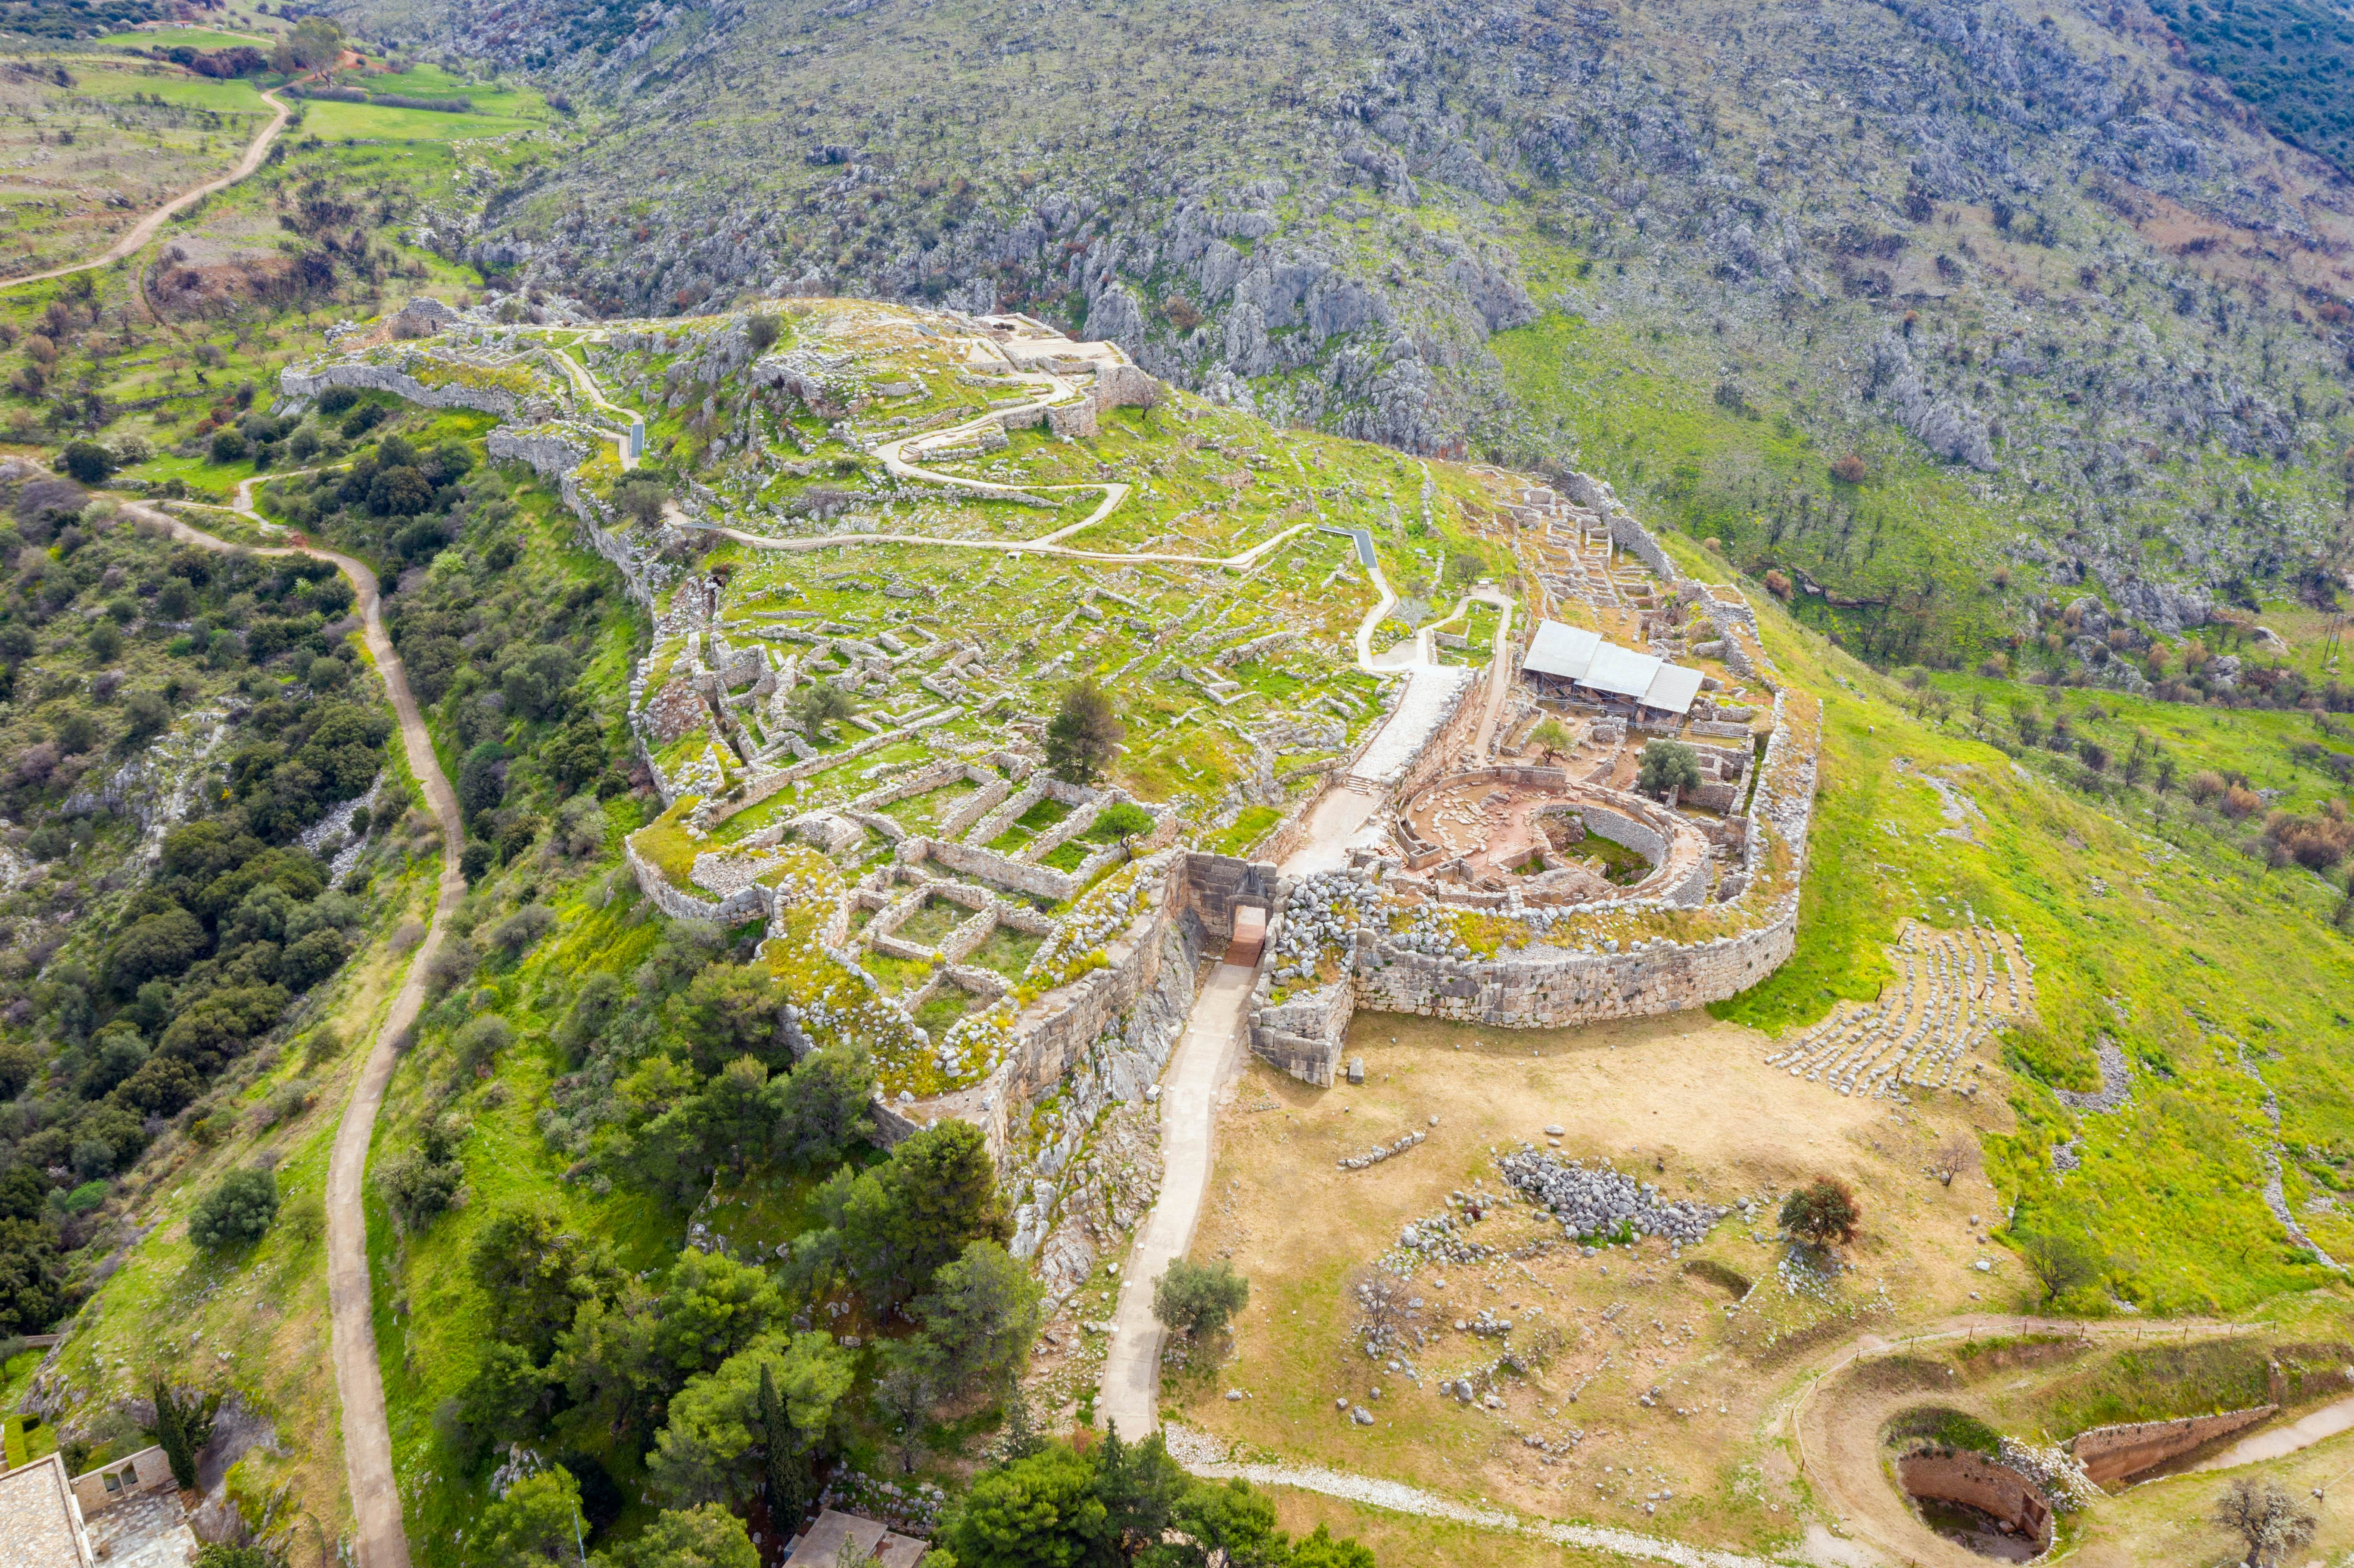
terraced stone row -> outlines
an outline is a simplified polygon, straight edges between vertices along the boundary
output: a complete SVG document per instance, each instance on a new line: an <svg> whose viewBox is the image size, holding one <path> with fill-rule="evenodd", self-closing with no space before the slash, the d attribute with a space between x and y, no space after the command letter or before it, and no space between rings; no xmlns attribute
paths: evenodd
<svg viewBox="0 0 2354 1568"><path fill-rule="evenodd" d="M2032 1003L2031 964L2019 948L2015 934L2006 935L1965 907L1965 925L1953 930L1908 922L1893 952L1903 977L1895 996L1867 1005L1839 1010L1766 1058L1766 1065L1785 1069L1794 1077L1825 1085L1840 1092L1910 1103L1907 1089L1971 1092L1969 1054L2007 1022L2024 1016Z"/></svg>

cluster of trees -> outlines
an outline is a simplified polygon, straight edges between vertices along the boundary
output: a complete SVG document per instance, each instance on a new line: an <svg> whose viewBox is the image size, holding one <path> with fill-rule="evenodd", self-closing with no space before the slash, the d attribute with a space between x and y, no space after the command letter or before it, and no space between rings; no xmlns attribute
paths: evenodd
<svg viewBox="0 0 2354 1568"><path fill-rule="evenodd" d="M684 1251L658 1283L626 1275L602 1241L567 1231L552 1209L522 1207L498 1214L475 1241L469 1266L489 1314L492 1344L478 1370L437 1421L455 1464L478 1468L496 1446L524 1441L574 1452L613 1446L641 1456L655 1492L672 1507L743 1507L759 1497L779 1519L796 1518L815 1496L822 1471L841 1446L859 1372L858 1358L812 1322L917 1325L882 1348L876 1397L909 1439L936 1401L967 1390L1003 1387L1040 1325L1040 1287L1004 1251L1005 1213L979 1130L954 1121L914 1135L870 1167L843 1163L817 1192L817 1225L796 1241L778 1272L717 1254ZM567 1460L572 1480L600 1478L591 1459Z"/></svg>
<svg viewBox="0 0 2354 1568"><path fill-rule="evenodd" d="M328 528L339 538L383 560L414 563L438 556L464 524L460 510L468 498L461 482L474 467L472 454L461 442L447 441L421 450L398 434L387 432L343 467L295 472L273 482L265 498L273 512L290 524L306 529ZM211 438L210 457L218 463L251 456L257 468L270 468L282 452L299 463L339 455L348 442L368 436L384 422L384 405L360 402L346 387L323 393L315 418L247 414L238 424L218 429Z"/></svg>
<svg viewBox="0 0 2354 1568"><path fill-rule="evenodd" d="M32 824L20 847L39 859L126 847L133 836L94 815L67 820L59 807L91 768L146 743L185 705L207 694L213 672L237 670L245 699L185 822L166 833L149 884L118 901L70 947L48 936L0 969L13 999L0 1019L0 1325L19 1331L42 1329L65 1308L65 1255L89 1238L110 1187L176 1118L201 1139L218 1129L197 1108L217 1077L346 960L365 911L353 893L328 888L328 865L294 842L331 807L363 792L380 771L391 723L380 708L352 694L363 678L335 627L351 608L351 588L320 562L255 560L176 548L107 520L39 503L36 482L18 498L39 505L17 536L44 535L57 552L27 551L0 607L0 650L14 666L43 654L97 668L91 677L19 693L0 785L8 814ZM111 671L134 641L162 642L205 663L149 688ZM220 1228L219 1244L240 1239L250 1202Z"/></svg>
<svg viewBox="0 0 2354 1568"><path fill-rule="evenodd" d="M1373 1555L1354 1540L1334 1539L1324 1526L1296 1541L1278 1529L1270 1499L1238 1479L1223 1485L1193 1479L1169 1456L1159 1435L1131 1446L1114 1434L1084 1447L1057 1443L1043 1444L976 1478L969 1493L946 1517L927 1568L1073 1568L1137 1564L1185 1568L1222 1563L1239 1568L1375 1568Z"/></svg>
<svg viewBox="0 0 2354 1568"><path fill-rule="evenodd" d="M439 706L443 728L462 756L455 785L469 835L463 867L471 881L546 839L578 854L602 846L604 827L599 800L628 792L627 736L618 711L607 711L582 678L612 621L629 622L632 610L602 576L574 576L525 553L518 535L525 524L494 473L470 482L447 516L423 515L395 530L348 510L334 521L333 536L355 547L402 556L419 549L434 567L422 581L387 600L386 623L419 703ZM398 437L378 444L377 458L403 455Z"/></svg>

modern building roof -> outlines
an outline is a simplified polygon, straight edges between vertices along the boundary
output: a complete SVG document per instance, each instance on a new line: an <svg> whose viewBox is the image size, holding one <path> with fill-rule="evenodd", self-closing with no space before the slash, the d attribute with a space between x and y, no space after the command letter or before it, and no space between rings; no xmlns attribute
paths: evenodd
<svg viewBox="0 0 2354 1568"><path fill-rule="evenodd" d="M925 1553L928 1542L894 1533L879 1521L830 1509L822 1511L786 1562L785 1568L835 1568L844 1558L878 1568L914 1568Z"/></svg>
<svg viewBox="0 0 2354 1568"><path fill-rule="evenodd" d="M1522 670L1575 681L1583 680L1602 641L1598 632L1541 620L1522 663Z"/></svg>
<svg viewBox="0 0 2354 1568"><path fill-rule="evenodd" d="M1604 641L1598 632L1541 620L1522 663L1522 671L1566 680L1597 692L1636 701L1647 707L1679 714L1687 713L1703 679L1698 670L1670 663L1659 656L1641 653Z"/></svg>
<svg viewBox="0 0 2354 1568"><path fill-rule="evenodd" d="M1598 692L1639 700L1665 662L1659 656L1639 653L1606 641L1597 652L1587 673L1580 683Z"/></svg>
<svg viewBox="0 0 2354 1568"><path fill-rule="evenodd" d="M0 1475L0 1559L13 1568L88 1568L93 1563L78 1505L73 1496L62 1460L54 1453Z"/></svg>
<svg viewBox="0 0 2354 1568"><path fill-rule="evenodd" d="M1688 712L1701 687L1702 673L1694 668L1663 662L1639 700L1643 706L1681 715Z"/></svg>

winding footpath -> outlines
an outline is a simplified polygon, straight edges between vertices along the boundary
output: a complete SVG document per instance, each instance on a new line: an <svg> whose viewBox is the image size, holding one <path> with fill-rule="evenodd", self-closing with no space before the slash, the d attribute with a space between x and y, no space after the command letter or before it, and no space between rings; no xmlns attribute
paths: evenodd
<svg viewBox="0 0 2354 1568"><path fill-rule="evenodd" d="M239 161L228 173L181 193L135 223L115 244L96 258L45 271L0 280L0 289L54 279L107 265L134 253L151 240L165 220L196 203L252 175L260 165L270 146L289 121L291 108L273 94L275 90L260 94L276 111L268 124L259 132Z"/></svg>
<svg viewBox="0 0 2354 1568"><path fill-rule="evenodd" d="M399 726L407 759L442 832L443 853L432 919L359 1073L333 1143L325 1194L333 1361L341 1409L347 1479L355 1521L358 1568L408 1568L410 1561L394 1471L377 1347L374 1333L364 1202L364 1178L373 1131L397 1058L396 1043L421 1012L428 969L466 887L459 868L464 832L454 793L438 763L428 730L381 620L378 580L365 564L339 553L311 546L258 547L228 542L142 503L124 510L166 526L174 538L212 551L269 556L305 555L334 564L355 587L366 646L382 679ZM249 482L239 488L235 511L255 522Z"/></svg>
<svg viewBox="0 0 2354 1568"><path fill-rule="evenodd" d="M781 553L803 553L853 546L885 544L965 549L1016 556L1030 553L1106 564L1154 563L1197 566L1247 573L1265 556L1313 524L1299 523L1245 550L1225 557L1185 554L1085 550L1060 542L1104 520L1129 498L1132 487L1119 482L1026 486L949 474L907 461L906 453L928 446L948 445L1008 416L1065 404L1080 394L1076 387L1047 372L1026 372L1023 378L1046 382L1048 387L1028 403L991 410L957 425L895 439L872 449L891 475L982 494L1031 495L1057 491L1102 491L1105 498L1087 517L1034 538L1017 540L975 540L897 533L864 533L782 539L692 519L673 503L666 511L673 524L716 534L753 548ZM611 400L591 372L565 352L550 350L577 390L598 409L643 423L642 413ZM1395 601L1376 567L1371 574L1383 598L1359 632L1360 662L1363 663L1372 628ZM623 470L637 466L625 437L610 431ZM580 341L603 341L604 334L588 334Z"/></svg>

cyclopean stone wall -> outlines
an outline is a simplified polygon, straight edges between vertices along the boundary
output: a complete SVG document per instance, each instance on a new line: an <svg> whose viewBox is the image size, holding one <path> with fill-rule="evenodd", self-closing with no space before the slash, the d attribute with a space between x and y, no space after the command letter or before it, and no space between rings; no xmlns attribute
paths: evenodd
<svg viewBox="0 0 2354 1568"><path fill-rule="evenodd" d="M1659 896L1617 900L1605 906L1613 916L1656 916L1664 931L1691 930L1689 935L1650 937L1629 946L1579 931L1576 908L1544 912L1524 905L1517 889L1496 895L1443 892L1437 904L1528 923L1526 946L1460 959L1411 951L1382 931L1361 929L1352 936L1341 980L1272 1001L1272 982L1261 982L1250 1018L1252 1050L1305 1082L1329 1084L1340 1062L1346 1028L1357 1010L1407 1012L1497 1027L1563 1027L1681 1010L1723 1000L1759 983L1787 959L1795 948L1799 895L1817 780L1820 711L1813 698L1787 688L1776 691L1773 726L1745 821L1740 862L1726 868L1712 904L1681 881ZM1270 921L1270 953L1284 916ZM1278 909L1289 885L1277 887ZM1415 772L1433 763L1427 753Z"/></svg>
<svg viewBox="0 0 2354 1568"><path fill-rule="evenodd" d="M1796 903L1762 926L1745 932L1691 944L1660 943L1623 952L1570 951L1536 945L1489 958L1460 960L1405 950L1381 939L1361 949L1353 986L1355 1006L1375 1011L1405 1012L1504 1027L1553 1028L1682 1010L1723 1000L1760 982L1788 959L1796 942Z"/></svg>

